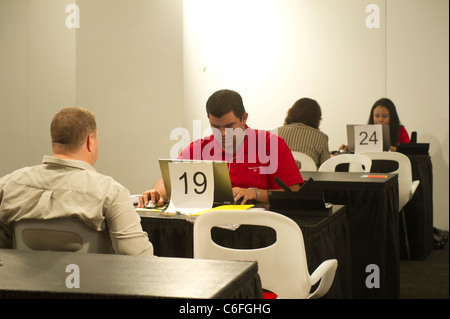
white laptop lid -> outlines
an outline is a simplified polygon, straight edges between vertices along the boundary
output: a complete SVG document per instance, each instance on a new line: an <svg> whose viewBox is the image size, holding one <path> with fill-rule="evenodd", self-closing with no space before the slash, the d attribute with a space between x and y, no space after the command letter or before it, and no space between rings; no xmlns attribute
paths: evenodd
<svg viewBox="0 0 450 319"><path fill-rule="evenodd" d="M214 185L214 204L234 204L234 199L233 195L231 182L227 163L223 161L207 161L191 160L169 159L159 159L159 161L161 172L168 198L170 200L171 188L170 175L169 171L169 167L168 163L171 162L211 162L213 163Z"/></svg>

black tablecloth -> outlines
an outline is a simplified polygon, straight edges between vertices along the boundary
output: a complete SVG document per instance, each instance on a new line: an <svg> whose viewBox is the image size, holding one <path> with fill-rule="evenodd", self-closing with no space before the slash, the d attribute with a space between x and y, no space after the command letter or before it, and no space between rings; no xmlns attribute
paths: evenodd
<svg viewBox="0 0 450 319"><path fill-rule="evenodd" d="M412 259L423 260L426 258L433 248L433 177L431 157L428 155L407 155L411 162L412 174L413 180L419 180L420 182L414 196L411 200L405 207L405 214L411 257ZM388 173L397 169L398 165L396 162L384 160L372 160L371 172L375 173ZM399 222L400 242L400 258L406 258L406 253L403 232L403 224L401 218ZM336 170L341 172L348 171L348 164L341 164L337 166Z"/></svg>
<svg viewBox="0 0 450 319"><path fill-rule="evenodd" d="M184 298L207 299L256 298L260 299L263 297L260 278L257 272L257 262L236 262L178 258L161 258L115 255L89 254L39 251L24 251L8 249L0 249L0 259L3 263L0 267L0 298ZM66 270L67 265L76 265L79 270L79 287L67 287L67 278L74 273Z"/></svg>
<svg viewBox="0 0 450 319"><path fill-rule="evenodd" d="M345 212L345 207L335 206L333 215L327 218L309 217L292 217L299 225L303 234L309 269L311 274L324 260L336 258L339 264L333 285L324 298L351 298L351 284L352 280L349 226ZM149 234L149 238L154 247L155 255L173 257L193 257L193 224L185 220L183 216L169 217L162 216L158 213L146 213L147 217L141 213L141 223L144 230ZM221 228L213 228L212 237L215 242L223 246L237 248L256 248L271 245L275 240L275 233L273 229L260 226L241 225L237 230L233 231Z"/></svg>
<svg viewBox="0 0 450 319"><path fill-rule="evenodd" d="M405 215L411 255L412 259L424 260L433 248L433 180L431 159L429 155L407 155L410 160L411 164L413 180L419 180L420 183L412 199L405 207ZM397 169L397 164L389 161L378 160L374 160L372 164L371 172L381 172L379 173L389 172ZM400 225L401 257L406 257L403 232L403 225Z"/></svg>
<svg viewBox="0 0 450 319"><path fill-rule="evenodd" d="M398 180L396 174L388 174L388 179L372 178L361 178L362 173L348 173L340 172L332 173L310 172L302 172L303 177L308 180L311 176L314 180L311 190L324 192L325 200L332 203L346 205L348 221L350 226L352 261L352 294L354 298L398 298L400 290L399 265L398 200ZM366 267L373 264L378 266L380 271L380 288L368 288L365 281L372 272L366 271Z"/></svg>

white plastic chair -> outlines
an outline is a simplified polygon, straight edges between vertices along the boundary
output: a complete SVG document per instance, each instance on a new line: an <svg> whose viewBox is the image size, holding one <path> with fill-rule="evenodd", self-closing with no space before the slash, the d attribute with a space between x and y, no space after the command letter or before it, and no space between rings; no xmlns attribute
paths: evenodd
<svg viewBox="0 0 450 319"><path fill-rule="evenodd" d="M349 172L370 172L372 161L370 157L360 154L343 154L337 155L332 157L327 160L319 167L318 172L334 172L336 168L339 164L349 163Z"/></svg>
<svg viewBox="0 0 450 319"><path fill-rule="evenodd" d="M403 223L408 258L410 258L410 253L406 225L404 208L407 203L412 199L416 190L420 183L419 179L414 181L412 179L412 172L411 163L408 157L402 153L394 152L367 152L363 155L369 156L373 160L379 160L394 161L398 163L398 168L390 173L398 173L399 195L399 210Z"/></svg>
<svg viewBox="0 0 450 319"><path fill-rule="evenodd" d="M42 220L34 219L24 219L13 223L14 230L13 245L15 249L24 250L40 250L61 251L83 253L94 253L113 254L111 242L108 234L104 231L97 231L89 227L79 220L67 218L59 218L57 219Z"/></svg>
<svg viewBox="0 0 450 319"><path fill-rule="evenodd" d="M292 151L293 156L295 160L301 163L301 166L300 171L317 171L317 167L316 164L312 158L306 154L299 152Z"/></svg>
<svg viewBox="0 0 450 319"><path fill-rule="evenodd" d="M200 215L194 223L194 258L227 260L258 261L258 270L263 288L277 294L279 298L319 298L327 293L333 282L338 263L336 259L325 260L310 276L308 269L302 233L300 228L292 219L277 213L266 211L245 211L213 211ZM212 241L211 234L211 228L218 225L231 225L229 224L252 225L258 225L273 228L276 232L276 242L268 247L253 249L234 249L220 246ZM314 292L310 292L311 287L320 281L319 285Z"/></svg>

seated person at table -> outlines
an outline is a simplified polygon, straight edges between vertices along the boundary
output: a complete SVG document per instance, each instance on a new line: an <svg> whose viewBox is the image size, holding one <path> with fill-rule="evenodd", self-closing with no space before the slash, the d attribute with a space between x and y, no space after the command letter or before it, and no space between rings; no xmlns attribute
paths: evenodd
<svg viewBox="0 0 450 319"><path fill-rule="evenodd" d="M114 252L118 254L153 256L153 247L148 238L147 233L143 232L140 222L140 218L136 212L131 200L129 191L110 177L98 173L93 166L97 160L98 152L97 126L95 116L88 110L77 107L63 109L54 116L50 127L52 143L53 156L44 156L42 164L17 170L5 176L0 179L0 248L12 248L12 222L27 219L77 218L93 229L99 231L108 230Z"/></svg>
<svg viewBox="0 0 450 319"><path fill-rule="evenodd" d="M276 133L283 138L291 150L292 151L304 153L312 158L318 168L325 161L330 158L329 146L328 145L328 136L319 130L319 127L322 116L321 109L319 105L315 100L307 98L302 98L295 102L293 106L289 109L283 126L278 128L277 129Z"/></svg>
<svg viewBox="0 0 450 319"><path fill-rule="evenodd" d="M241 96L237 92L230 90L220 90L211 95L206 104L207 115L213 132L211 136L194 141L182 151L178 159L212 160L225 161L229 163L229 169L235 202L244 204L248 201L268 202L267 190L281 190L280 186L273 180L277 177L293 190L298 190L303 181L291 152L283 139L277 135L263 130L252 129L246 125L248 115L245 111ZM146 191L139 199L139 207L144 207L150 201L160 206L167 200L167 196L163 181L161 178L150 190Z"/></svg>
<svg viewBox="0 0 450 319"><path fill-rule="evenodd" d="M389 125L390 135L390 151L396 151L398 144L403 143L410 143L410 139L408 133L405 128L401 123L397 112L394 103L390 99L386 98L381 98L375 102L371 109L368 124L376 124ZM348 147L345 145L341 145L338 149L345 149Z"/></svg>

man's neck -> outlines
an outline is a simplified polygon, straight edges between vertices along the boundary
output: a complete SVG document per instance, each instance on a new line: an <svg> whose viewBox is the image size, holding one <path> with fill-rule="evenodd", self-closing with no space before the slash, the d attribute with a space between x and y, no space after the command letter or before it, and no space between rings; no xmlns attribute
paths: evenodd
<svg viewBox="0 0 450 319"><path fill-rule="evenodd" d="M54 150L53 155L54 157L63 159L74 160L78 160L86 162L92 166L94 165L86 158L87 157L82 155L84 154L76 153L69 153L55 152Z"/></svg>

